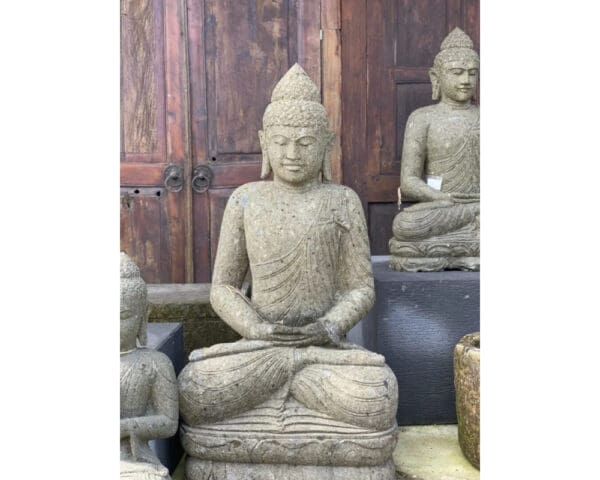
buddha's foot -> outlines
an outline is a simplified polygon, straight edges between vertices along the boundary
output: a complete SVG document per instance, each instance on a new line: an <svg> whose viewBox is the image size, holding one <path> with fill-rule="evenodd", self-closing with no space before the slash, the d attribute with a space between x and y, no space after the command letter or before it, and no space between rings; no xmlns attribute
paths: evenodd
<svg viewBox="0 0 600 480"><path fill-rule="evenodd" d="M479 240L471 241L464 240L460 241L445 239L439 237L431 240L416 242L401 241L395 238L391 239L389 243L390 251L390 268L397 271L418 272L418 271L429 272L447 270L480 271Z"/></svg>
<svg viewBox="0 0 600 480"><path fill-rule="evenodd" d="M395 468L393 462L389 460L383 464L375 466L352 467L279 464L260 464L225 462L216 462L197 459L189 456L186 461L186 480L252 480L256 479L267 480L299 479L308 480L395 480Z"/></svg>

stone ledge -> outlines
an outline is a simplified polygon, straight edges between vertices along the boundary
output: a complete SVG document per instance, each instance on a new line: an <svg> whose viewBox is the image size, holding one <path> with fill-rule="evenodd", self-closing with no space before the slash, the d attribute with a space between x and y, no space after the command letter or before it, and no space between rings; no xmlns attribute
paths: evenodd
<svg viewBox="0 0 600 480"><path fill-rule="evenodd" d="M480 472L471 466L460 450L458 442L458 433L456 425L430 425L423 426L400 427L398 442L394 451L393 456L398 480L480 480ZM184 468L185 456L173 474L172 480L185 480Z"/></svg>
<svg viewBox="0 0 600 480"><path fill-rule="evenodd" d="M209 299L210 283L202 284L148 284L148 300L151 306L149 320L151 322L179 322L183 324L184 338L184 350L186 359L191 351L198 348L208 347L217 343L224 343L238 340L240 336L221 320L211 307Z"/></svg>
<svg viewBox="0 0 600 480"><path fill-rule="evenodd" d="M430 425L426 426L420 426L400 427L397 445L393 454L393 458L397 469L398 479L405 480L480 480L480 472L469 463L462 453L458 441L458 432L457 425Z"/></svg>

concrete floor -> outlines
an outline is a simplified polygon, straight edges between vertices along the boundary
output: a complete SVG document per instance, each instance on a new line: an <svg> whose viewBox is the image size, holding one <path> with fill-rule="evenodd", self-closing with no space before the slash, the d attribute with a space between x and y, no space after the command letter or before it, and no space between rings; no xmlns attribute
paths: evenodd
<svg viewBox="0 0 600 480"><path fill-rule="evenodd" d="M480 480L479 471L473 467L463 455L458 444L457 425L426 426L400 427L398 444L393 455L394 461L397 467L398 478L402 480ZM185 480L183 464L183 460L172 476L172 480Z"/></svg>
<svg viewBox="0 0 600 480"><path fill-rule="evenodd" d="M458 440L458 433L456 425L424 426L400 427L398 443L393 455L400 479L413 480L480 480L480 474L478 470L471 465L461 452Z"/></svg>

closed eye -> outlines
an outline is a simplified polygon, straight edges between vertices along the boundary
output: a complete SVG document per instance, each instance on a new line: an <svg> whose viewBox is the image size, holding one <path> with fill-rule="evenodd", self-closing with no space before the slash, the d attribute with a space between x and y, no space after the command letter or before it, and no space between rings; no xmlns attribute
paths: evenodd
<svg viewBox="0 0 600 480"><path fill-rule="evenodd" d="M275 144L280 145L285 145L288 143L288 139L285 137L281 135L276 135L271 139Z"/></svg>
<svg viewBox="0 0 600 480"><path fill-rule="evenodd" d="M297 140L298 145L307 146L314 144L316 141L316 139L314 137L310 136L306 136Z"/></svg>

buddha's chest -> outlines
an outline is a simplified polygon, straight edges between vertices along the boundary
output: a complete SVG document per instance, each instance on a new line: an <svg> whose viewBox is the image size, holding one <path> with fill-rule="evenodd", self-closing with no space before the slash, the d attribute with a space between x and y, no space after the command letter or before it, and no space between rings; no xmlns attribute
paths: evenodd
<svg viewBox="0 0 600 480"><path fill-rule="evenodd" d="M120 371L120 398L121 418L145 415L151 395L152 386L154 381L155 371L151 359L135 354L121 358Z"/></svg>
<svg viewBox="0 0 600 480"><path fill-rule="evenodd" d="M427 142L427 156L429 168L434 168L437 161L440 160L448 165L447 159L455 158L464 161L479 161L479 109L449 111L433 117L428 129Z"/></svg>
<svg viewBox="0 0 600 480"><path fill-rule="evenodd" d="M335 231L336 227L327 204L327 198L318 192L310 192L302 195L280 195L276 198L262 198L252 202L245 210L244 223L246 246L250 261L252 264L270 261L289 252L301 242L311 235L325 235L328 230Z"/></svg>

